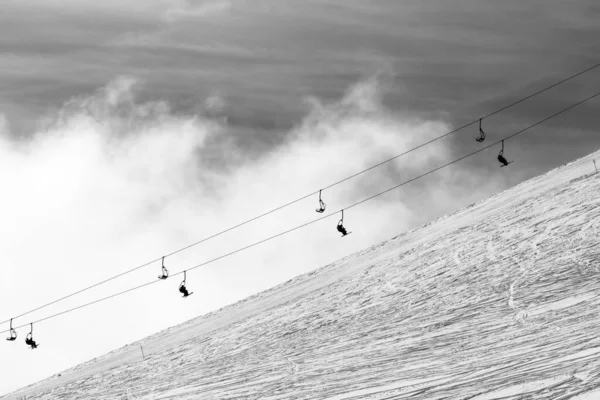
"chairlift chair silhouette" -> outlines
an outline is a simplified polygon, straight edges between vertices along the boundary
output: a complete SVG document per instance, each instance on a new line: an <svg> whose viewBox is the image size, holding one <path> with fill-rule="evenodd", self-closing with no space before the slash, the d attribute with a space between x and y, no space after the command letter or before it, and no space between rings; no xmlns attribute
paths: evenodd
<svg viewBox="0 0 600 400"><path fill-rule="evenodd" d="M15 341L17 338L17 334L15 330L14 328L13 330L12 323L13 319L11 317L10 322L10 331L9 329L10 336L5 339L8 341Z"/></svg>
<svg viewBox="0 0 600 400"><path fill-rule="evenodd" d="M514 161L507 161L505 157L503 156L504 148L504 140L502 140L502 148L497 158L500 163L502 164L501 167L507 166Z"/></svg>
<svg viewBox="0 0 600 400"><path fill-rule="evenodd" d="M479 119L479 128L480 136L479 138L475 138L475 140L479 142L483 142L485 140L486 136L486 135L482 128L482 119Z"/></svg>
<svg viewBox="0 0 600 400"><path fill-rule="evenodd" d="M193 294L193 292L189 293L186 287L186 271L184 271L184 278L179 287L179 292L182 293L184 298L189 296L189 295Z"/></svg>
<svg viewBox="0 0 600 400"><path fill-rule="evenodd" d="M31 330L29 334L27 336L25 340L25 343L31 347L31 349L35 349L39 346L38 345L33 339L33 323L31 323Z"/></svg>
<svg viewBox="0 0 600 400"><path fill-rule="evenodd" d="M342 215L342 216L339 222L338 221L337 229L341 234L342 232L342 237L343 237L351 233L352 232L347 232L346 228L343 225L343 219L344 217L343 212L344 210L341 211Z"/></svg>
<svg viewBox="0 0 600 400"><path fill-rule="evenodd" d="M162 275L157 277L159 278L158 279L164 280L168 278L168 271L164 265L164 258L166 257L162 257Z"/></svg>
<svg viewBox="0 0 600 400"><path fill-rule="evenodd" d="M314 211L321 213L322 213L325 211L326 205L322 200L321 195L322 190L320 190L319 193L319 209L317 209Z"/></svg>

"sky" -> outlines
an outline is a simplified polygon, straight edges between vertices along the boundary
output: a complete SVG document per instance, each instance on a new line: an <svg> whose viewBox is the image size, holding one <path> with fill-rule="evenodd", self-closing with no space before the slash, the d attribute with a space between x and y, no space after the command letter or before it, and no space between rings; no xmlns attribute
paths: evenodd
<svg viewBox="0 0 600 400"><path fill-rule="evenodd" d="M4 271L0 283L0 322L164 255L300 197L443 134L599 62L598 49L600 6L593 0L558 1L424 0L362 2L357 0L223 1L134 1L0 0L0 178L0 252ZM194 270L186 276L192 296L183 300L177 290L181 276L34 325L34 337L41 345L33 352L22 342L29 328L20 328L18 341L0 343L0 394L9 392L153 333L244 298L484 198L600 148L596 99L507 142L505 154L516 162L508 168L498 168L495 147L346 212L344 222L351 235L341 239L335 229L339 215ZM474 126L323 192L329 214L480 148ZM316 196L164 260L172 275L319 217ZM489 143L511 134L600 90L600 68L484 121ZM157 278L160 262L119 279L14 321L20 326Z"/></svg>

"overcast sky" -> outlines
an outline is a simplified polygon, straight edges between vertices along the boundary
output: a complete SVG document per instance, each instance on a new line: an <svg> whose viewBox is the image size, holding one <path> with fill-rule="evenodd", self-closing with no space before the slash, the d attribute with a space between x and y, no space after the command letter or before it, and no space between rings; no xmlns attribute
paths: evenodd
<svg viewBox="0 0 600 400"><path fill-rule="evenodd" d="M301 196L440 135L570 75L600 62L600 4L595 0L502 0L288 0L174 1L0 0L0 250L3 273L0 282L0 321L151 260ZM341 239L335 229L337 216L189 273L188 286L195 295L184 300L177 291L181 276L35 325L34 336L41 346L33 352L22 343L29 329L20 328L18 342L0 342L0 393L11 391L140 338L251 295L488 196L593 151L600 147L598 99L506 142L506 158L517 160L508 168L499 168L493 148L347 212L344 219L352 235ZM479 148L476 125L323 193L329 211L335 211ZM173 274L320 216L316 197L165 260ZM496 141L600 90L600 68L485 121L489 142ZM101 287L14 321L18 326L157 278L159 263Z"/></svg>

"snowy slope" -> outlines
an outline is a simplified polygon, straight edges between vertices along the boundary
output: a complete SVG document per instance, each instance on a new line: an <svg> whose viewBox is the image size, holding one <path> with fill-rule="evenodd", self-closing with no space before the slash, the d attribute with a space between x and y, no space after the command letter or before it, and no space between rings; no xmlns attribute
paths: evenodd
<svg viewBox="0 0 600 400"><path fill-rule="evenodd" d="M501 399L600 399L600 282L600 245L600 174L592 176L595 153L457 212L228 307L149 337L142 341L147 359L142 362L138 342L7 396L1 399L114 399L456 399L484 400Z"/></svg>

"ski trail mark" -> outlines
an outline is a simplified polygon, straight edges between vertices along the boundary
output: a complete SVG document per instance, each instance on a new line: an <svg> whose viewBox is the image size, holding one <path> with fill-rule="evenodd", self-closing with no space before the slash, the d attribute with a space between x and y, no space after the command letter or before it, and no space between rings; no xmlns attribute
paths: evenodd
<svg viewBox="0 0 600 400"><path fill-rule="evenodd" d="M514 297L514 288L519 279L518 278L510 284L509 293L508 306L517 313L513 317L516 321L524 325L527 325L526 319L528 318L528 313L524 310L515 304Z"/></svg>
<svg viewBox="0 0 600 400"><path fill-rule="evenodd" d="M454 262L455 262L457 266L462 266L462 263L459 256L461 251L460 249L456 251L453 256Z"/></svg>
<svg viewBox="0 0 600 400"><path fill-rule="evenodd" d="M518 259L514 257L511 257L514 263L519 267L520 271L524 274L526 274L528 271Z"/></svg>
<svg viewBox="0 0 600 400"><path fill-rule="evenodd" d="M582 241L584 240L588 240L589 236L586 234L589 230L593 228L594 233L597 237L598 233L597 226L600 221L600 217L597 217L597 218L591 221L586 227L582 228L580 232L579 231L579 236Z"/></svg>
<svg viewBox="0 0 600 400"><path fill-rule="evenodd" d="M290 376L291 376L295 375L298 371L299 369L298 365L294 362L288 357L285 357L286 361L287 361L291 368L291 372Z"/></svg>
<svg viewBox="0 0 600 400"><path fill-rule="evenodd" d="M384 288L389 294L394 293L398 290L394 284L388 281L385 285Z"/></svg>
<svg viewBox="0 0 600 400"><path fill-rule="evenodd" d="M490 260L494 262L497 262L498 260L495 254L496 253L494 248L492 244L492 240L491 237L487 244L486 248L487 252L487 255Z"/></svg>

